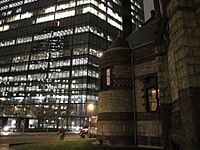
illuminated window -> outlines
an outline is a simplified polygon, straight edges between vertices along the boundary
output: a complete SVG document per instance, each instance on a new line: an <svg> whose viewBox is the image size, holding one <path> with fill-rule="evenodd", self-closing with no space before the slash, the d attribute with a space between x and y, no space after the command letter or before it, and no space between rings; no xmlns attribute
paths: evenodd
<svg viewBox="0 0 200 150"><path fill-rule="evenodd" d="M158 110L159 108L159 92L157 80L157 77L151 76L153 77L148 77L144 79L144 89L145 95L144 93L145 97L143 98L145 98L145 102L144 105L147 112L153 112Z"/></svg>
<svg viewBox="0 0 200 150"><path fill-rule="evenodd" d="M69 1L71 2L67 2L63 4L61 4L57 6L57 10L61 10L73 7L75 7L75 2L73 1Z"/></svg>
<svg viewBox="0 0 200 150"><path fill-rule="evenodd" d="M135 2L135 6L136 6L140 9L141 9L141 5L137 2L135 0L134 4Z"/></svg>
<svg viewBox="0 0 200 150"><path fill-rule="evenodd" d="M87 76L87 69L81 68L79 69L73 69L72 72L72 76L78 77L83 76Z"/></svg>
<svg viewBox="0 0 200 150"><path fill-rule="evenodd" d="M94 49L90 48L89 50L89 54L100 58L102 56L103 52L102 51L98 51Z"/></svg>
<svg viewBox="0 0 200 150"><path fill-rule="evenodd" d="M74 46L73 51L73 55L79 55L88 54L88 49L86 44L84 45L80 45Z"/></svg>
<svg viewBox="0 0 200 150"><path fill-rule="evenodd" d="M75 33L77 33L88 32L89 30L89 26L84 26L80 27L76 27L75 29Z"/></svg>
<svg viewBox="0 0 200 150"><path fill-rule="evenodd" d="M25 0L24 3L24 4L29 3L36 2L38 0Z"/></svg>
<svg viewBox="0 0 200 150"><path fill-rule="evenodd" d="M122 30L122 25L112 19L108 17L108 23L116 27L121 30Z"/></svg>
<svg viewBox="0 0 200 150"><path fill-rule="evenodd" d="M55 12L55 6L50 6L52 7L49 7L44 10L45 12L46 13Z"/></svg>
<svg viewBox="0 0 200 150"><path fill-rule="evenodd" d="M5 6L0 7L0 11L5 10L8 8L8 5L3 5Z"/></svg>
<svg viewBox="0 0 200 150"><path fill-rule="evenodd" d="M4 20L0 20L0 25L3 24Z"/></svg>
<svg viewBox="0 0 200 150"><path fill-rule="evenodd" d="M19 44L30 42L32 41L32 37L20 37L22 38L17 38L16 43Z"/></svg>
<svg viewBox="0 0 200 150"><path fill-rule="evenodd" d="M12 16L7 19L7 22L11 22L15 21L20 20L20 14L14 16Z"/></svg>
<svg viewBox="0 0 200 150"><path fill-rule="evenodd" d="M78 0L77 3L77 5L89 4L91 1L92 0Z"/></svg>
<svg viewBox="0 0 200 150"><path fill-rule="evenodd" d="M158 100L159 90L157 89L152 88L148 89L148 96L149 110L152 111L156 111L158 107Z"/></svg>
<svg viewBox="0 0 200 150"><path fill-rule="evenodd" d="M15 7L19 6L23 4L23 1L20 1L12 3L9 4L9 8Z"/></svg>
<svg viewBox="0 0 200 150"><path fill-rule="evenodd" d="M11 1L9 0L1 0L0 3L1 4Z"/></svg>
<svg viewBox="0 0 200 150"><path fill-rule="evenodd" d="M53 37L58 37L67 35L72 34L73 34L73 29L67 29L65 30L57 31L53 33Z"/></svg>
<svg viewBox="0 0 200 150"><path fill-rule="evenodd" d="M21 19L31 18L29 17L33 16L33 13L27 12L22 14L21 15Z"/></svg>
<svg viewBox="0 0 200 150"><path fill-rule="evenodd" d="M120 0L113 0L113 2L119 5L121 5L121 4Z"/></svg>
<svg viewBox="0 0 200 150"><path fill-rule="evenodd" d="M97 71L93 70L88 70L88 76L96 78L99 78L99 73Z"/></svg>
<svg viewBox="0 0 200 150"><path fill-rule="evenodd" d="M12 61L12 63L16 63L28 61L29 57L29 54L23 54L19 55L14 55Z"/></svg>
<svg viewBox="0 0 200 150"><path fill-rule="evenodd" d="M6 12L4 12L0 15L5 16L6 16Z"/></svg>
<svg viewBox="0 0 200 150"><path fill-rule="evenodd" d="M36 23L40 23L49 21L54 20L54 14L49 14L47 15L38 17L36 21Z"/></svg>
<svg viewBox="0 0 200 150"><path fill-rule="evenodd" d="M47 34L43 34L34 36L34 41L47 39L52 37L50 36L53 34L49 33L45 33Z"/></svg>
<svg viewBox="0 0 200 150"><path fill-rule="evenodd" d="M15 40L13 39L14 40L3 41L5 42L0 42L0 47L8 46L13 45L15 44Z"/></svg>
<svg viewBox="0 0 200 150"><path fill-rule="evenodd" d="M59 19L68 17L76 15L75 14L75 9L71 9L73 10L67 10L56 12L55 17L55 19Z"/></svg>
<svg viewBox="0 0 200 150"><path fill-rule="evenodd" d="M56 67L69 66L70 66L70 60L67 60L63 61L57 61L51 62L53 63L49 66L53 68Z"/></svg>
<svg viewBox="0 0 200 150"><path fill-rule="evenodd" d="M42 53L38 53L34 54L31 55L31 60L38 60L47 59L48 57L47 53L43 52Z"/></svg>
<svg viewBox="0 0 200 150"><path fill-rule="evenodd" d="M16 10L16 14L17 13L21 12L22 9L21 8L17 8Z"/></svg>
<svg viewBox="0 0 200 150"><path fill-rule="evenodd" d="M106 85L109 85L107 86L111 85L111 69L106 69Z"/></svg>
<svg viewBox="0 0 200 150"><path fill-rule="evenodd" d="M118 15L120 14L113 12L113 10L109 8L108 7L107 13L114 18L121 22L122 22L122 17Z"/></svg>
<svg viewBox="0 0 200 150"><path fill-rule="evenodd" d="M24 65L18 65L12 66L11 71L11 72L15 72L18 71L16 72L21 71L27 70L28 65L26 64L22 64Z"/></svg>
<svg viewBox="0 0 200 150"><path fill-rule="evenodd" d="M88 58L76 58L78 59L73 59L72 64L73 65L83 65L88 63Z"/></svg>
<svg viewBox="0 0 200 150"><path fill-rule="evenodd" d="M77 14L84 14L89 12L95 15L104 20L106 20L106 15L102 13L96 9L88 5L84 6L84 7L79 9L78 11L77 9Z"/></svg>

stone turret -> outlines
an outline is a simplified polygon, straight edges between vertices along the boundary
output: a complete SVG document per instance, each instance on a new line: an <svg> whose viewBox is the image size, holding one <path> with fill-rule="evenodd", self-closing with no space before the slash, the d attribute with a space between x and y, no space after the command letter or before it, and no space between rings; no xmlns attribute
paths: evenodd
<svg viewBox="0 0 200 150"><path fill-rule="evenodd" d="M99 137L103 140L103 143L112 144L116 145L119 144L127 145L134 144L134 111L132 93L131 65L131 52L127 42L124 39L123 35L119 35L116 39L111 46L109 50L104 53L101 59L101 67L100 65L101 73L101 87L99 95L99 101L98 124L98 133Z"/></svg>

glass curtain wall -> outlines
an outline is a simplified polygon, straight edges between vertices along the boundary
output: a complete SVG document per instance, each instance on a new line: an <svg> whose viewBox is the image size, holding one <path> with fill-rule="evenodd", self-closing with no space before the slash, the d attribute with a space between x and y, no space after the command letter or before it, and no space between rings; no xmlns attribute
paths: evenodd
<svg viewBox="0 0 200 150"><path fill-rule="evenodd" d="M120 0L50 0L1 0L0 3L0 93L0 117L4 118L3 122L6 122L18 128L57 128L62 125L71 129L74 129L85 124L87 117L87 103L93 101L97 101L98 89L98 82L99 74L98 70L99 64L99 59L112 41L117 36L118 31L122 30L122 12ZM137 8L142 7L142 3L131 1Z"/></svg>

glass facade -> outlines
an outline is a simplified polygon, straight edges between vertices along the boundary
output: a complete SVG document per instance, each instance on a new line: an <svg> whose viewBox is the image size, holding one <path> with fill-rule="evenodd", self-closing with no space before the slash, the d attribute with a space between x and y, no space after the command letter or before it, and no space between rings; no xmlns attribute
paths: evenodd
<svg viewBox="0 0 200 150"><path fill-rule="evenodd" d="M3 121L2 126L11 120L16 128L22 128L22 126L29 129L38 128L57 128L62 125L70 129L80 126L85 125L85 117L87 117L87 104L92 101L97 101L99 71L98 73L99 61L103 51L107 49L111 42L116 36L119 30L122 30L122 12L120 0L71 0L67 1L63 0L0 0L0 92L0 116ZM143 21L143 3L138 0L132 2L133 16L132 20L135 25L139 27Z"/></svg>

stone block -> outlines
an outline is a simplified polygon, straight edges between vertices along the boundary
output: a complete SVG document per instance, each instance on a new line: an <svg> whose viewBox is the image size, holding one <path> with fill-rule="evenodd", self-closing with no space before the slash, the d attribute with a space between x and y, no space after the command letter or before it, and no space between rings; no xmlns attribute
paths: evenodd
<svg viewBox="0 0 200 150"><path fill-rule="evenodd" d="M134 107L133 104L132 95L132 91L120 90L110 90L108 91L103 91L99 93L99 101L98 105L99 109L99 113L106 112L129 112L133 111Z"/></svg>
<svg viewBox="0 0 200 150"><path fill-rule="evenodd" d="M142 136L157 137L162 137L162 122L160 121L156 121L157 120L153 121L137 121L137 130L138 136Z"/></svg>

